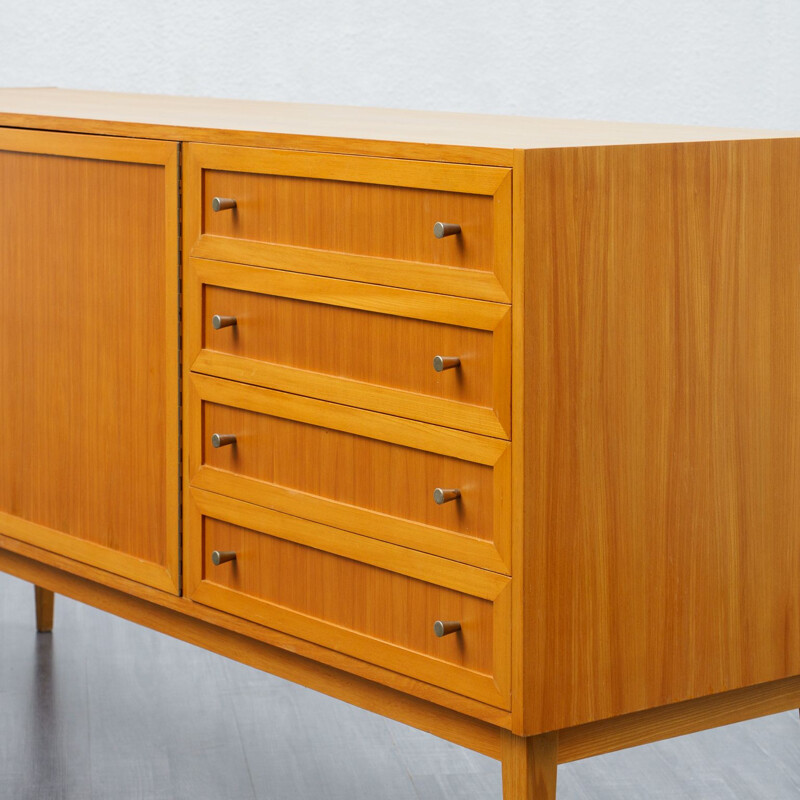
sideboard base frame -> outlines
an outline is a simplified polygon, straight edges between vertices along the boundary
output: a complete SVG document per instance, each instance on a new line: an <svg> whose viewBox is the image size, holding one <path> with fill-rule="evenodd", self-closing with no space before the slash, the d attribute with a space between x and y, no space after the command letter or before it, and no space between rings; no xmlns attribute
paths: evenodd
<svg viewBox="0 0 800 800"><path fill-rule="evenodd" d="M798 708L800 704L800 677L794 677L534 736L518 736L511 731L359 677L146 600L5 549L0 549L0 570L35 585L37 631L52 629L54 592L141 625L390 718L501 761L505 800L551 800L555 797L557 765L657 741Z"/></svg>

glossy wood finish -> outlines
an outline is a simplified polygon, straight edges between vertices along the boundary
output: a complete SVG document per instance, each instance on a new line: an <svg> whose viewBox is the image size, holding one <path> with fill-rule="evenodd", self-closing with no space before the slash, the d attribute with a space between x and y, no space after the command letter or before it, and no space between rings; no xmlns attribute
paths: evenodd
<svg viewBox="0 0 800 800"><path fill-rule="evenodd" d="M178 591L178 381L177 212L177 148L175 144L4 130L0 132L0 198L2 285L0 298L0 372L6 379L0 399L0 531L169 591Z"/></svg>
<svg viewBox="0 0 800 800"><path fill-rule="evenodd" d="M526 262L536 265L532 286L526 288L525 375L538 390L525 398L525 584L529 588L523 648L527 655L526 729L559 728L800 674L800 494L796 491L800 474L800 193L800 139L530 153L527 164Z"/></svg>
<svg viewBox="0 0 800 800"><path fill-rule="evenodd" d="M510 413L510 315L508 306L293 274L252 267L191 259L186 269L184 302L187 322L185 358L194 371L449 426L507 438ZM432 366L435 355L460 355L462 366L439 374ZM237 317L237 325L216 330L211 323L215 314Z"/></svg>
<svg viewBox="0 0 800 800"><path fill-rule="evenodd" d="M238 148L188 144L185 153L187 247L192 255L424 290L508 302L510 291L511 241L511 174L507 169L340 156L249 148ZM443 240L433 235L436 221L458 220L462 233ZM230 211L212 212L213 197L232 198L237 206Z"/></svg>
<svg viewBox="0 0 800 800"><path fill-rule="evenodd" d="M43 633L52 631L54 614L54 592L35 585L35 598L36 626L37 632Z"/></svg>
<svg viewBox="0 0 800 800"><path fill-rule="evenodd" d="M427 425L409 423L395 418L194 374L185 383L187 477L191 485L376 538L500 572L509 572L510 447L506 442ZM434 488L453 485L462 488L460 500L440 506L433 501ZM214 432L235 434L237 445L218 449L209 445Z"/></svg>
<svg viewBox="0 0 800 800"><path fill-rule="evenodd" d="M508 669L508 578L267 510L207 492L191 490L185 534L186 592L191 599L321 644L504 708L509 704ZM441 638L434 636L433 623L439 619L460 619L463 631L457 636ZM215 550L237 552L236 562L214 567L210 554Z"/></svg>

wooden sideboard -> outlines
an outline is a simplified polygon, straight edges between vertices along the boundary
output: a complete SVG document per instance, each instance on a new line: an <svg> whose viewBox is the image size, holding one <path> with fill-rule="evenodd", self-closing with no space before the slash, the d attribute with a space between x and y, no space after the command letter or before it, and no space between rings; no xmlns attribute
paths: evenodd
<svg viewBox="0 0 800 800"><path fill-rule="evenodd" d="M0 569L35 583L39 630L50 630L54 591L502 759L505 800L553 800L559 763L800 706L800 134L526 119L35 89L0 89Z"/></svg>

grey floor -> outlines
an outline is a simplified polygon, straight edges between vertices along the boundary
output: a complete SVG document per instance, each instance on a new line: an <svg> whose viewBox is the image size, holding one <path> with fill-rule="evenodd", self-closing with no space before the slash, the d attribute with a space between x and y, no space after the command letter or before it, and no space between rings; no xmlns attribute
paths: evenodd
<svg viewBox="0 0 800 800"><path fill-rule="evenodd" d="M476 800L502 797L499 763L419 732L57 596L56 623L53 635L35 634L32 586L0 574L0 799L5 800L124 800L160 798L167 800ZM718 800L797 800L800 796L800 721L796 711L560 767L558 800Z"/></svg>

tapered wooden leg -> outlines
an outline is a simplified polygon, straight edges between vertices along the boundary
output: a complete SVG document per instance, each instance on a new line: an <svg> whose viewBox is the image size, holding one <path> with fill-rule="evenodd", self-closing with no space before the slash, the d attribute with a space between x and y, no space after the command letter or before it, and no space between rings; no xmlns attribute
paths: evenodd
<svg viewBox="0 0 800 800"><path fill-rule="evenodd" d="M53 627L54 607L54 593L39 586L35 586L36 623L38 632L51 632Z"/></svg>
<svg viewBox="0 0 800 800"><path fill-rule="evenodd" d="M551 733L530 737L521 737L508 733L504 735L502 754L503 800L556 800L557 769L557 733Z"/></svg>

